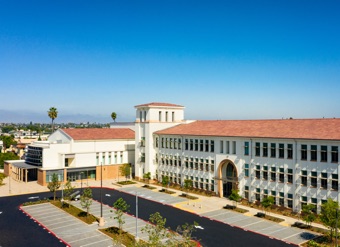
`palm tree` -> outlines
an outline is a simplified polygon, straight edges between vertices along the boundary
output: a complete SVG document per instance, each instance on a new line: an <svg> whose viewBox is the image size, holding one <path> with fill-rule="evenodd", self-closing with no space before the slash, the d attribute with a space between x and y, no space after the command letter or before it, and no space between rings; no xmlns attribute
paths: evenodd
<svg viewBox="0 0 340 247"><path fill-rule="evenodd" d="M114 123L115 121L117 117L117 116L116 112L112 112L111 114L111 118L113 119Z"/></svg>
<svg viewBox="0 0 340 247"><path fill-rule="evenodd" d="M57 108L53 107L51 107L48 112L48 116L52 119L52 133L54 130L54 119L56 119L58 114Z"/></svg>

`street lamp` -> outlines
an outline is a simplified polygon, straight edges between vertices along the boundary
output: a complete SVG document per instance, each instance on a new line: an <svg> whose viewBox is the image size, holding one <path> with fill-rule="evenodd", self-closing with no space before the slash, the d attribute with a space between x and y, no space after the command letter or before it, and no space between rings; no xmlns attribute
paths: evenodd
<svg viewBox="0 0 340 247"><path fill-rule="evenodd" d="M103 171L102 166L102 161L101 163L101 184L100 193L100 197L101 209L100 213L99 226L102 226L100 227L104 226L103 210L102 199L102 175Z"/></svg>
<svg viewBox="0 0 340 247"><path fill-rule="evenodd" d="M82 178L83 172L80 172L81 180L81 195L83 191L82 188Z"/></svg>
<svg viewBox="0 0 340 247"><path fill-rule="evenodd" d="M136 238L136 242L138 242L138 193L136 190L136 234L135 232Z"/></svg>

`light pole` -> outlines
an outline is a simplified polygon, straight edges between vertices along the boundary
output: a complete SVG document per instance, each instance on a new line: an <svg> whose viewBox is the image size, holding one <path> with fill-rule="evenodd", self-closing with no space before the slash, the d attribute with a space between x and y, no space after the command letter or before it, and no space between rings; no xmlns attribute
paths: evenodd
<svg viewBox="0 0 340 247"><path fill-rule="evenodd" d="M101 208L100 215L99 226L102 226L100 227L104 226L103 210L102 203L102 175L103 171L102 166L102 161L101 163L101 183L100 194L100 198Z"/></svg>
<svg viewBox="0 0 340 247"><path fill-rule="evenodd" d="M136 234L135 232L136 238L136 242L138 242L138 193L136 190Z"/></svg>
<svg viewBox="0 0 340 247"><path fill-rule="evenodd" d="M83 191L82 188L82 178L83 172L80 172L81 180L81 195Z"/></svg>

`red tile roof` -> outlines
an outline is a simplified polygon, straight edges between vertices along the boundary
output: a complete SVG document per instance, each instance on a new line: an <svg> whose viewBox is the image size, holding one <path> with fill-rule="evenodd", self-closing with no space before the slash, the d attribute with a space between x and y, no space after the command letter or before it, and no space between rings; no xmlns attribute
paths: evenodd
<svg viewBox="0 0 340 247"><path fill-rule="evenodd" d="M134 131L128 128L89 128L85 129L60 129L68 135L73 139L76 140L98 140L119 139L134 139L135 135Z"/></svg>
<svg viewBox="0 0 340 247"><path fill-rule="evenodd" d="M168 103L154 102L150 102L152 103L148 103L135 106L136 107L144 107L142 106L149 107L181 107L183 108L184 106Z"/></svg>
<svg viewBox="0 0 340 247"><path fill-rule="evenodd" d="M172 135L212 136L244 137L269 138L305 139L328 140L340 140L340 118L335 119L296 119L274 120L231 120L197 121L187 124L183 124L170 128L156 132L157 134Z"/></svg>

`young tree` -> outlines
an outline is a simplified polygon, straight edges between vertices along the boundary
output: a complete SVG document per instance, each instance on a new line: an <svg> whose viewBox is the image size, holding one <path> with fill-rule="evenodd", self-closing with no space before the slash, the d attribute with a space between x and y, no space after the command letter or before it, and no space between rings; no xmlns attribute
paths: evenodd
<svg viewBox="0 0 340 247"><path fill-rule="evenodd" d="M236 207L237 205L237 204L240 200L242 198L240 194L239 196L238 190L234 190L233 188L232 192L228 198L230 200L234 202L235 204Z"/></svg>
<svg viewBox="0 0 340 247"><path fill-rule="evenodd" d="M69 180L68 180L65 185L64 190L65 198L67 198L67 200L74 191L75 186L74 188Z"/></svg>
<svg viewBox="0 0 340 247"><path fill-rule="evenodd" d="M122 230L123 224L125 224L125 221L123 217L125 212L127 212L130 206L126 203L123 198L119 198L113 205L114 208L116 209L115 214L116 216L113 218L117 220L119 227L119 234L121 234Z"/></svg>
<svg viewBox="0 0 340 247"><path fill-rule="evenodd" d="M89 188L85 188L87 189L84 189L83 193L80 197L80 201L82 208L86 209L87 215L89 214L89 210L92 203L92 190Z"/></svg>
<svg viewBox="0 0 340 247"><path fill-rule="evenodd" d="M7 160L17 160L19 159L19 155L18 157L15 153L11 152L6 152L8 153L0 153L0 169L3 169L4 167L4 161Z"/></svg>
<svg viewBox="0 0 340 247"><path fill-rule="evenodd" d="M56 197L56 192L60 187L61 184L59 180L58 179L58 175L55 173L53 173L52 177L52 181L48 183L47 188L48 186L48 188L54 195L54 201Z"/></svg>
<svg viewBox="0 0 340 247"><path fill-rule="evenodd" d="M3 135L5 136L0 136L0 140L4 141L3 142L3 148L5 151L8 147L9 149L11 145L15 145L17 144L17 140L16 142L15 139L13 135ZM0 151L1 153L1 149Z"/></svg>
<svg viewBox="0 0 340 247"><path fill-rule="evenodd" d="M113 119L114 123L115 121L117 117L117 116L116 112L112 112L111 114L111 118Z"/></svg>
<svg viewBox="0 0 340 247"><path fill-rule="evenodd" d="M154 213L150 215L150 216L149 220L151 224L148 224L140 230L143 232L148 234L148 242L147 246L152 246L156 247L163 246L167 246L168 244L163 245L162 240L165 239L171 238L171 233L168 228L165 227L166 222L166 218L163 218L159 212Z"/></svg>
<svg viewBox="0 0 340 247"><path fill-rule="evenodd" d="M261 203L261 204L264 209L265 215L269 207L271 207L274 203L275 200L274 197L270 196L263 198L262 202Z"/></svg>
<svg viewBox="0 0 340 247"><path fill-rule="evenodd" d="M169 177L167 176L163 176L162 179L162 185L164 188L165 191L167 186L168 186L169 182Z"/></svg>
<svg viewBox="0 0 340 247"><path fill-rule="evenodd" d="M175 246L192 247L198 246L197 245L197 243L192 240L192 233L197 229L194 227L198 226L198 224L197 222L193 222L195 223L191 225L187 223L183 224L185 225L179 226L177 227L176 232L181 235L181 238L176 238L177 241L173 241L176 242Z"/></svg>
<svg viewBox="0 0 340 247"><path fill-rule="evenodd" d="M193 185L193 181L189 179L185 179L184 182L184 188L187 194L187 197L189 195L188 191L190 190L188 189L191 189Z"/></svg>
<svg viewBox="0 0 340 247"><path fill-rule="evenodd" d="M0 173L0 186L3 185L3 179L7 177L4 173Z"/></svg>
<svg viewBox="0 0 340 247"><path fill-rule="evenodd" d="M52 133L54 130L54 119L56 119L58 115L58 113L57 108L53 107L50 107L49 111L48 112L48 116L51 118L52 122Z"/></svg>
<svg viewBox="0 0 340 247"><path fill-rule="evenodd" d="M310 228L312 222L315 221L316 217L315 213L312 211L315 209L315 205L311 204L307 204L302 207L302 218Z"/></svg>
<svg viewBox="0 0 340 247"><path fill-rule="evenodd" d="M131 173L131 165L127 163L122 165L119 168L120 174L124 176L125 176L126 181L127 180Z"/></svg>
<svg viewBox="0 0 340 247"><path fill-rule="evenodd" d="M143 176L144 180L146 180L149 185L149 181L151 178L151 172L147 172L149 173L145 173Z"/></svg>
<svg viewBox="0 0 340 247"><path fill-rule="evenodd" d="M328 198L327 202L322 204L321 208L320 219L330 230L330 236L332 241L334 233L337 229L336 230L337 214L338 209L339 211L339 206L337 202L332 200L331 198Z"/></svg>

